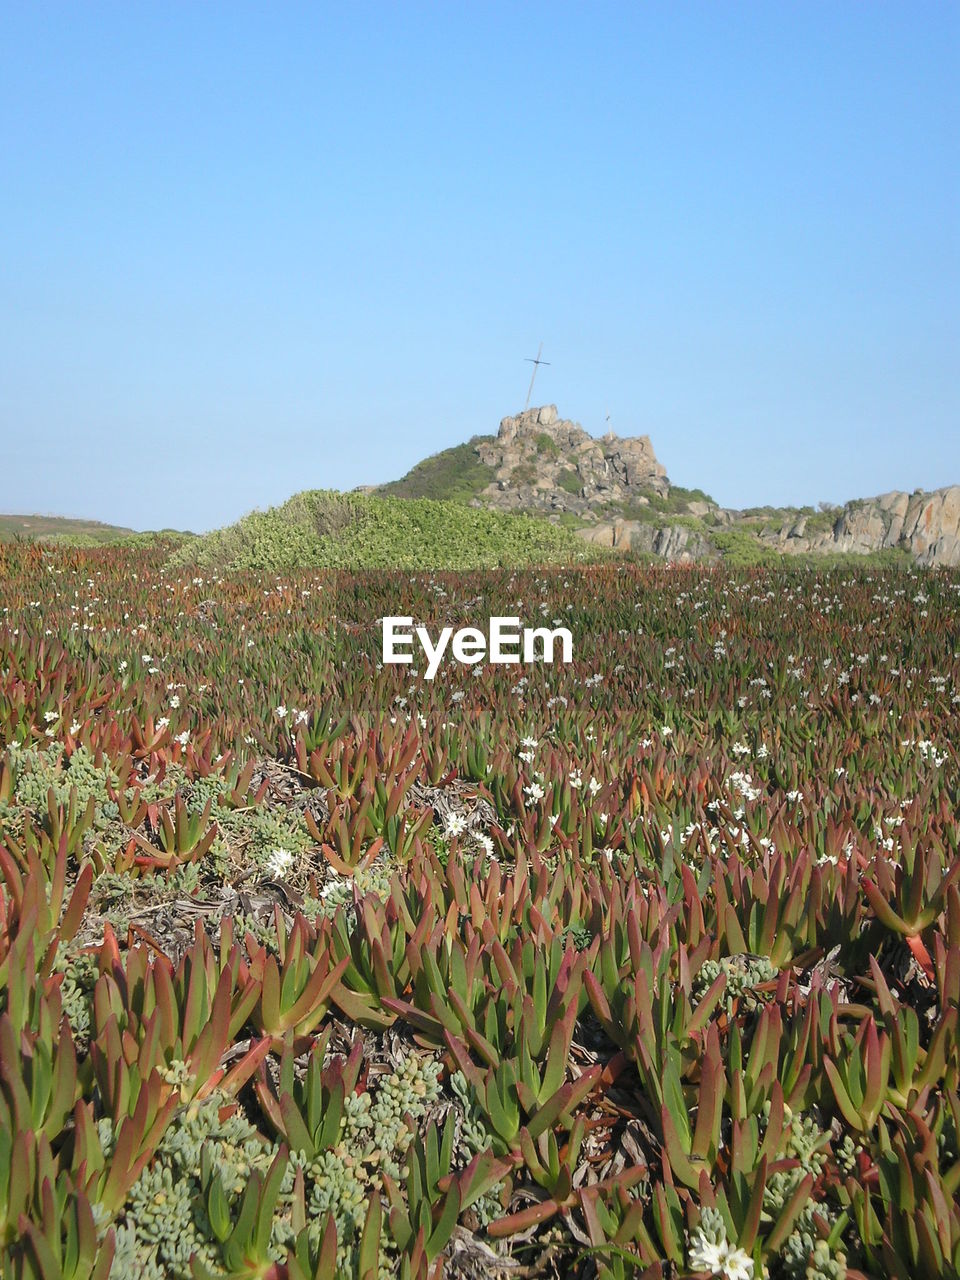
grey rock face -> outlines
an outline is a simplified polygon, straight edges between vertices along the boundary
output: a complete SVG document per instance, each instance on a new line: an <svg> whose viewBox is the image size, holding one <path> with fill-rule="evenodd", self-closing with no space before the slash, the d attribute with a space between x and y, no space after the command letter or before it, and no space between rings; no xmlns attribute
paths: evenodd
<svg viewBox="0 0 960 1280"><path fill-rule="evenodd" d="M478 456L496 472L494 482L482 493L482 503L502 509L523 509L584 514L606 502L618 504L645 501L650 491L666 495L670 484L647 436L622 439L611 433L597 439L589 435L579 424L559 418L555 405L546 405L502 419L496 440L478 445Z"/></svg>
<svg viewBox="0 0 960 1280"><path fill-rule="evenodd" d="M593 545L633 550L653 554L672 563L685 563L716 558L716 553L704 536L684 525L665 524L661 526L643 521L615 520L579 530L577 534Z"/></svg>
<svg viewBox="0 0 960 1280"><path fill-rule="evenodd" d="M960 566L960 484L929 492L918 491L912 494L896 491L870 499L851 502L838 511L831 527L810 533L808 520L805 516L762 537L786 553L845 552L863 554L888 549L906 550L921 565Z"/></svg>

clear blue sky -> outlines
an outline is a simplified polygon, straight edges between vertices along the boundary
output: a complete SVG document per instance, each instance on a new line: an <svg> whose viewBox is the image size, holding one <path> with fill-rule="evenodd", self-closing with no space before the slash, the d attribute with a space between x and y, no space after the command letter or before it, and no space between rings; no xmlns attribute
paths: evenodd
<svg viewBox="0 0 960 1280"><path fill-rule="evenodd" d="M521 406L539 341L549 361L534 395L600 435L607 411L619 434L647 433L675 482L705 487L722 503L805 502L960 482L960 9L955 3L463 4L30 4L0 3L0 510L73 514L143 527L212 527L306 487L346 487L398 477L423 455L486 431Z"/></svg>

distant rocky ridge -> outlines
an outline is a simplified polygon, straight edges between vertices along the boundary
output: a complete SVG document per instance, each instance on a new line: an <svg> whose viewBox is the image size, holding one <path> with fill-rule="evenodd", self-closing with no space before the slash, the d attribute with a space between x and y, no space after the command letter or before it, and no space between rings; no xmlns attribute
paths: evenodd
<svg viewBox="0 0 960 1280"><path fill-rule="evenodd" d="M759 551L799 556L870 555L882 552L901 552L923 566L960 566L960 485L929 492L919 491L909 494L897 490L871 499L854 500L835 510L811 514L774 512L761 516L716 507L710 511L710 522L656 522L620 519L595 523L577 530L591 544L651 553L672 562L703 561L723 556L727 532L738 531L755 538Z"/></svg>
<svg viewBox="0 0 960 1280"><path fill-rule="evenodd" d="M496 436L479 437L426 459L403 478L377 491L403 497L455 497L474 506L533 513L574 528L579 536L593 545L650 554L671 562L708 561L721 558L756 564L786 556L867 555L928 566L960 566L960 484L929 492L891 492L874 498L853 500L840 507L734 510L721 507L701 491L672 485L648 437L592 436L577 423L560 418L555 405L545 405L503 418Z"/></svg>
<svg viewBox="0 0 960 1280"><path fill-rule="evenodd" d="M849 502L839 511L829 530L809 530L810 518L802 516L764 539L778 549L788 552L842 552L863 554L885 549L906 550L919 564L960 566L960 485L952 485L932 492L916 491L910 494L896 490L871 499Z"/></svg>

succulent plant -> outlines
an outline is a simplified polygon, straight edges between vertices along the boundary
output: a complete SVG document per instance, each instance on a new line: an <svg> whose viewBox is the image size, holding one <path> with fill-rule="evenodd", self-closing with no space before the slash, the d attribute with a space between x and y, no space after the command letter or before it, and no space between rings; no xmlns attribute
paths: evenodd
<svg viewBox="0 0 960 1280"><path fill-rule="evenodd" d="M579 639L574 663L510 674L479 666L437 682L377 664L376 622L394 607L397 575L183 573L159 546L49 551L0 547L0 1271L32 1278L112 1272L114 1276L436 1277L450 1252L489 1239L507 1260L614 1277L709 1269L722 1275L915 1277L960 1272L960 835L957 827L960 579L869 571L676 574L626 563L567 573L404 574L410 610L429 625L475 610L512 613L519 598L548 618L563 611ZM909 656L888 652L890 634L909 635Z"/></svg>

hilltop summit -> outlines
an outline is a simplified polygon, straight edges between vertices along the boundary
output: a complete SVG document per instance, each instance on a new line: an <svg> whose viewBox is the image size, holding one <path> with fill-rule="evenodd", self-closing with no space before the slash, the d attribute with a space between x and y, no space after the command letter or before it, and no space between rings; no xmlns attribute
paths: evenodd
<svg viewBox="0 0 960 1280"><path fill-rule="evenodd" d="M599 438L592 437L579 423L559 418L556 405L545 405L502 419L497 437L478 441L475 447L480 460L493 476L476 500L504 510L518 509L583 515L600 507L648 504L651 495L664 497L670 489L666 471L657 459L648 436L622 438L611 432Z"/></svg>

